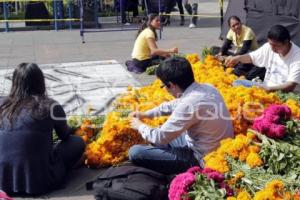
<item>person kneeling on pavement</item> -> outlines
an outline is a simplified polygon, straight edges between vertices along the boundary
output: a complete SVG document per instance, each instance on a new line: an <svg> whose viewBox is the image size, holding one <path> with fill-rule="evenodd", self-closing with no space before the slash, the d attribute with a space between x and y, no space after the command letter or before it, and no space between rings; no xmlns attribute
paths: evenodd
<svg viewBox="0 0 300 200"><path fill-rule="evenodd" d="M131 123L133 129L138 130L142 137L153 145L135 145L129 149L129 159L133 164L151 169L166 174L173 174L185 171L192 166L199 165L203 166L203 162L202 158L208 153L214 150L218 147L221 140L229 137L233 137L233 127L229 112L222 97L216 88L208 84L199 84L195 82L193 72L190 64L185 58L175 57L167 59L160 64L156 70L156 74L163 84L161 87L165 87L167 91L176 98L172 101L163 103L157 107L145 112L135 112L131 113L132 120ZM156 128L152 128L140 121L145 118L151 118L163 115L169 115L168 120L160 127Z"/></svg>
<svg viewBox="0 0 300 200"><path fill-rule="evenodd" d="M228 25L230 29L224 42L219 52L216 57L221 61L225 60L226 57L231 55L242 55L255 50L259 47L258 46L255 35L252 29L242 24L240 18L236 16L231 16L228 20ZM239 63L234 66L233 73L238 76L245 76L246 79L250 80L254 79L258 77L260 80L264 80L266 69L262 67L258 67L249 63L245 64ZM233 43L236 48L234 52L229 51Z"/></svg>
<svg viewBox="0 0 300 200"><path fill-rule="evenodd" d="M149 14L147 21L145 21L138 32L137 37L135 41L133 50L132 55L132 60L126 61L126 65L128 70L136 73L143 73L148 67L159 64L161 60L174 54L178 53L178 48L164 49L159 49L156 44L157 36L156 30L160 28L160 16L156 14Z"/></svg>

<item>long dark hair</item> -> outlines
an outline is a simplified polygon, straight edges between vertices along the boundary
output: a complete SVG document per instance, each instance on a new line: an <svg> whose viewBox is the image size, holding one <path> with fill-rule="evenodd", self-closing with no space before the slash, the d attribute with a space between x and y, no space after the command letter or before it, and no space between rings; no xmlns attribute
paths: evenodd
<svg viewBox="0 0 300 200"><path fill-rule="evenodd" d="M45 100L48 101L46 94L45 80L42 72L40 68L36 64L32 63L22 63L14 70L12 80L12 86L10 92L8 96L0 107L0 126L1 126L5 117L9 120L10 124L12 124L13 119L20 113L23 108L27 109L33 118L38 118L45 117L45 114L49 114L49 106L46 106Z"/></svg>
<svg viewBox="0 0 300 200"><path fill-rule="evenodd" d="M157 17L159 17L159 15L155 13L152 13L148 15L147 18L147 20L146 18L138 31L137 35L136 37L140 36L139 35L144 29L149 28L153 31L155 36L155 40L157 40L158 36L157 38L157 34L155 28L151 26L151 22Z"/></svg>

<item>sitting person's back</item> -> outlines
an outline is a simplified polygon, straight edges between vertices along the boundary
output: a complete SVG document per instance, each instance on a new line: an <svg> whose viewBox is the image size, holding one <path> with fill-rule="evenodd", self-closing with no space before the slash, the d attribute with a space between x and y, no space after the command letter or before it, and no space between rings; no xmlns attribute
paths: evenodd
<svg viewBox="0 0 300 200"><path fill-rule="evenodd" d="M34 64L29 64L23 63L14 71L12 88L8 97L3 99L0 103L0 149L1 153L0 158L0 189L8 193L35 194L40 194L56 188L62 183L68 170L79 160L84 150L84 141L79 137L70 135L71 130L66 123L66 116L62 106L55 101L45 95L45 87L44 78L40 69ZM54 129L60 140L54 148L52 135Z"/></svg>

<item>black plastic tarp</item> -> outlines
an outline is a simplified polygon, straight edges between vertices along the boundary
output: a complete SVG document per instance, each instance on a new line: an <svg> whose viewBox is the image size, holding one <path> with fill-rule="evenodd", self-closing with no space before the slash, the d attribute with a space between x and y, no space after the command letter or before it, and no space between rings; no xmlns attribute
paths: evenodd
<svg viewBox="0 0 300 200"><path fill-rule="evenodd" d="M225 38L228 30L227 20L230 16L235 15L239 16L244 24L252 28L256 35L259 44L262 45L266 40L267 33L271 26L276 24L280 24L286 27L290 31L292 38L293 42L300 46L300 0L229 0L227 10L224 19L221 35L222 38Z"/></svg>

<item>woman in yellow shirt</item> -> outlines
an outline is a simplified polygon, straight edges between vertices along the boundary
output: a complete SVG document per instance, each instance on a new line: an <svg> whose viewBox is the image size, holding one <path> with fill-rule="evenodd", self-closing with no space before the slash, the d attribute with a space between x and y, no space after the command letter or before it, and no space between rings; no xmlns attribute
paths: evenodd
<svg viewBox="0 0 300 200"><path fill-rule="evenodd" d="M165 58L171 56L171 54L178 53L178 48L162 49L158 48L156 43L157 39L157 35L156 30L160 29L160 24L161 24L159 15L155 14L149 14L148 20L143 23L137 34L137 37L135 41L134 46L132 53L132 60L126 61L126 65L128 70L136 73L141 73L145 71L147 67L151 66L159 63L159 57Z"/></svg>
<svg viewBox="0 0 300 200"><path fill-rule="evenodd" d="M255 35L252 29L242 24L240 19L236 16L231 16L228 20L228 24L230 29L224 42L219 54L217 56L220 60L224 60L225 56L232 55L242 55L250 52L256 50L258 46ZM251 80L254 78L258 77L263 80L265 73L265 68L259 68L251 64L240 64L234 67L234 73L238 76L244 76L248 79ZM235 46L235 50L233 52L229 51L232 44Z"/></svg>

